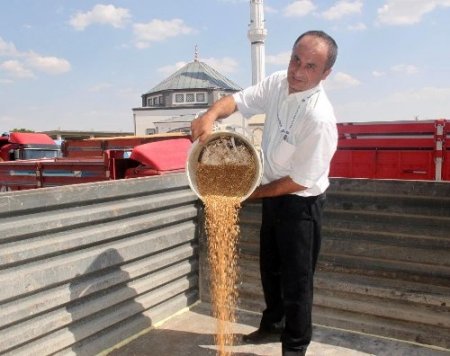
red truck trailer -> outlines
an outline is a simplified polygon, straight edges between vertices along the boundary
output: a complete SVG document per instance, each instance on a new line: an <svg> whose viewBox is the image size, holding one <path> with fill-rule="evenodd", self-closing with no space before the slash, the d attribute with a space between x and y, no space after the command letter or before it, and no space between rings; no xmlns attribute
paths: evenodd
<svg viewBox="0 0 450 356"><path fill-rule="evenodd" d="M339 138L337 151L331 163L330 176L337 177L384 179L422 180L450 181L450 121L443 119L426 121L369 122L353 123L338 123Z"/></svg>
<svg viewBox="0 0 450 356"><path fill-rule="evenodd" d="M99 181L141 177L183 171L191 141L189 136L178 134L154 135L138 137L134 136L96 139L76 140L65 142L62 147L63 157L47 158L35 160L19 160L7 162L0 162L0 191L20 190Z"/></svg>
<svg viewBox="0 0 450 356"><path fill-rule="evenodd" d="M132 178L183 171L191 141L189 136L174 133L157 135L71 140L63 142L61 149L63 157L0 162L0 190L18 190L114 179ZM445 119L425 121L338 123L339 138L337 151L331 163L330 177L450 181L450 121ZM22 143L24 152L28 147Z"/></svg>

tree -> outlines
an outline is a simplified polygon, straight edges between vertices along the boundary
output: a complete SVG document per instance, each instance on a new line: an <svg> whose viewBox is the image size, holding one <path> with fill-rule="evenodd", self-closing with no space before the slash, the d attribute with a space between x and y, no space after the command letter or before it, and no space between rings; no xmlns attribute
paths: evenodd
<svg viewBox="0 0 450 356"><path fill-rule="evenodd" d="M9 131L12 132L36 132L33 130L31 130L23 128L15 128Z"/></svg>

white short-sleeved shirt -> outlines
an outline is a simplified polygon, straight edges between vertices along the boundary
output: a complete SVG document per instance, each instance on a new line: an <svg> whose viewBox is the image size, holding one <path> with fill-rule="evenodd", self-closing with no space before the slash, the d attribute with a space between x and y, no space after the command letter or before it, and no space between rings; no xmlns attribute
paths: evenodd
<svg viewBox="0 0 450 356"><path fill-rule="evenodd" d="M337 134L336 121L333 108L321 84L309 90L288 95L287 71L281 71L273 74L257 84L232 95L239 110L245 118L257 114L266 113L262 142L262 148L264 155L264 171L261 183L265 184L289 175L293 181L308 188L295 194L301 196L315 196L325 192L329 185L328 175L330 163L337 146Z"/></svg>

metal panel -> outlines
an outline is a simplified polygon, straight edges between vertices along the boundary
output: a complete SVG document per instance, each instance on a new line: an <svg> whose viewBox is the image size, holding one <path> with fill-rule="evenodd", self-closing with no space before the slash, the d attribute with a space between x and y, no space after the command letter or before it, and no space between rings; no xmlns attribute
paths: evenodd
<svg viewBox="0 0 450 356"><path fill-rule="evenodd" d="M0 354L22 355L59 353L64 354L94 354L109 348L198 300L198 245L196 235L197 197L189 190L185 174L170 175L122 181L110 181L0 194L0 311Z"/></svg>
<svg viewBox="0 0 450 356"><path fill-rule="evenodd" d="M200 291L202 300L209 301L208 270L206 259L206 235L197 226L197 197L190 191L184 173L146 178L86 184L0 194L0 354L22 355L55 353L92 355L109 348L198 300ZM406 181L378 181L359 179L334 179L328 193L329 198L325 216L323 248L316 278L314 322L322 324L446 347L450 348L450 264L450 183ZM259 203L245 204L241 212L239 307L256 311L263 309L258 262L258 241L261 207Z"/></svg>
<svg viewBox="0 0 450 356"><path fill-rule="evenodd" d="M341 123L337 125L339 134L338 149L331 163L330 172L330 177L413 180L434 180L438 181L445 180L445 147L448 123L444 118L432 121L420 122L411 121L378 123Z"/></svg>
<svg viewBox="0 0 450 356"><path fill-rule="evenodd" d="M400 181L356 179L332 179L325 211L322 249L315 279L315 293L313 319L314 323L450 348L450 182ZM258 202L244 205L240 215L240 261L239 307L261 313L264 307L259 275L259 228L262 208ZM210 301L205 241L206 236L202 233L200 239L201 300Z"/></svg>

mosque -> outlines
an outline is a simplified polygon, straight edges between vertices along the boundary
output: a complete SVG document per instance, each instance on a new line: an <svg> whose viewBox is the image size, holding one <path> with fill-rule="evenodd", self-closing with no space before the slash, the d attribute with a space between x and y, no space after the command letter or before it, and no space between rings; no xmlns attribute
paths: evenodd
<svg viewBox="0 0 450 356"><path fill-rule="evenodd" d="M205 110L222 97L238 91L242 88L207 64L199 60L198 51L196 47L193 61L187 64L141 96L143 106L132 109L135 135L145 135L157 133L176 132L190 132L190 122L200 113ZM251 45L252 73L252 83L255 84L265 77L265 54L264 43L267 32L264 26L263 0L250 0L250 21L248 35ZM245 120L240 113L236 112L225 120L221 120L218 124L218 129L235 131L245 135L256 145L260 144L265 115L256 115Z"/></svg>

